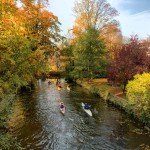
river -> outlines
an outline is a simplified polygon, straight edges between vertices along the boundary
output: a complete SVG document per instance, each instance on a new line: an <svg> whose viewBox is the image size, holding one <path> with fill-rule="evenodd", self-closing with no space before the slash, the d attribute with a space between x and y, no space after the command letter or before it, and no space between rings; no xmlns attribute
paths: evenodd
<svg viewBox="0 0 150 150"><path fill-rule="evenodd" d="M150 135L143 129L142 125L129 116L123 111L119 110L115 107L107 103L97 96L92 94L86 90L81 87L76 85L71 87L71 91L67 91L66 84L63 79L58 80L60 81L62 86L62 90L57 90L56 81L55 79L51 79L52 84L48 86L48 80L44 81L39 80L37 84L37 88L33 91L26 93L20 95L17 100L15 104L15 108L13 113L9 122L11 130L11 134L21 143L21 147L26 150L138 150L150 147ZM88 103L92 106L91 109L93 116L91 117L83 110L81 106L81 102ZM59 110L58 101L63 101L66 107L65 115L62 115Z"/></svg>

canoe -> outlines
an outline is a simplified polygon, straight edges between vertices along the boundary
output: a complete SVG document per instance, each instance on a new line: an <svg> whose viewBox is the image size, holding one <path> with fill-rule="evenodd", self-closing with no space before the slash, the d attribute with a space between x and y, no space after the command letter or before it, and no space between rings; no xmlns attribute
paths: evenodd
<svg viewBox="0 0 150 150"><path fill-rule="evenodd" d="M83 103L81 103L81 105L84 111L90 116L92 116L92 113L90 109L86 109L84 108L85 104Z"/></svg>
<svg viewBox="0 0 150 150"><path fill-rule="evenodd" d="M60 91L62 89L59 87L57 87L57 90Z"/></svg>
<svg viewBox="0 0 150 150"><path fill-rule="evenodd" d="M65 112L65 108L61 109L60 107L60 111L63 115Z"/></svg>
<svg viewBox="0 0 150 150"><path fill-rule="evenodd" d="M70 91L70 87L68 86L67 85L67 90Z"/></svg>
<svg viewBox="0 0 150 150"><path fill-rule="evenodd" d="M52 84L50 83L52 82L48 81L48 85Z"/></svg>
<svg viewBox="0 0 150 150"><path fill-rule="evenodd" d="M60 111L63 115L65 112L65 105L64 108L60 108L62 102L58 102L58 105L60 109Z"/></svg>

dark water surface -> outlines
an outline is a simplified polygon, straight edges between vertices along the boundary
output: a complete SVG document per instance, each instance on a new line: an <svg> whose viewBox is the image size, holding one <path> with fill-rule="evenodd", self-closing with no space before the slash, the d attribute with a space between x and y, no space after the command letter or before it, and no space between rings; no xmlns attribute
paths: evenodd
<svg viewBox="0 0 150 150"><path fill-rule="evenodd" d="M67 85L62 78L61 83L63 87L62 91L58 91L56 85L55 80L52 80L53 84L49 85L46 83L49 81L39 81L38 84L37 89L31 93L25 94L20 96L17 101L15 111L10 122L11 127L13 136L18 138L16 139L21 142L21 146L26 150L133 150L131 149L139 150L150 146L150 136L147 132L143 130L141 125L135 121L123 112L112 106L106 103L101 99L97 96L90 93L81 87L77 86L72 87L70 91L67 91L66 87ZM88 116L81 107L81 102L86 102L92 105L91 110L93 114L93 117ZM66 112L64 116L60 113L58 105L58 100L63 101L66 107Z"/></svg>

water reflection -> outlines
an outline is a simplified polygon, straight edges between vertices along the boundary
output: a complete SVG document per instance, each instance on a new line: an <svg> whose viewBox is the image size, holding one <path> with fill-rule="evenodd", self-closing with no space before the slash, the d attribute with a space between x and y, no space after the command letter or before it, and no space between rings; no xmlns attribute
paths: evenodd
<svg viewBox="0 0 150 150"><path fill-rule="evenodd" d="M12 128L12 134L17 137L20 141L23 148L29 150L33 149L38 150L102 150L108 149L112 150L129 149L141 149L140 144L144 147L147 145L150 145L150 138L149 134L144 133L142 127L133 122L124 112L118 110L114 107L105 103L105 102L98 97L91 94L84 89L78 86L73 86L69 92L67 90L67 83L65 83L63 79L59 80L51 80L52 84L48 85L48 80L44 81L38 81L38 86L36 90L31 93L25 94L20 96L16 104L16 108L12 116L12 120L14 120ZM88 116L81 108L81 102L86 102L93 106L92 107L91 110L93 114L93 117ZM66 112L64 116L59 112L58 101L63 101L66 106ZM58 84L61 84L62 88L59 92L57 88Z"/></svg>

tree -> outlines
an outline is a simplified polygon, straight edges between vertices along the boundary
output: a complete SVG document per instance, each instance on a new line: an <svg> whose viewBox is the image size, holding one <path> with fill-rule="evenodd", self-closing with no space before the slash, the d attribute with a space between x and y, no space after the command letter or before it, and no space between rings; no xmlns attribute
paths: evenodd
<svg viewBox="0 0 150 150"><path fill-rule="evenodd" d="M73 79L70 75L70 72L72 72L74 68L74 60L73 51L73 47L74 47L72 43L72 36L71 38L70 34L67 34L66 38L64 38L60 46L61 48L61 55L60 60L62 63L62 69L65 70L65 78L68 82L72 82L72 78Z"/></svg>
<svg viewBox="0 0 150 150"><path fill-rule="evenodd" d="M1 15L0 28L1 33L0 40L0 61L1 59L0 66L0 72L2 83L4 82L8 84L6 89L16 89L16 91L22 86L27 86L30 82L34 80L36 74L38 75L47 70L48 56L53 53L54 49L54 42L60 39L59 32L58 23L58 18L51 13L44 9L44 7L39 3L37 4L30 0L22 0L23 6L24 7L18 8L14 0L10 1L3 1L0 5L2 11ZM4 90L3 85L1 88ZM16 87L11 87L14 86Z"/></svg>
<svg viewBox="0 0 150 150"><path fill-rule="evenodd" d="M104 55L106 52L104 42L99 36L99 31L97 30L93 27L89 27L80 37L78 40L78 41L74 47L73 51L74 63L74 69L72 73L72 75L76 78L83 78L81 77L93 78L97 76L103 76L105 71L104 72L106 63Z"/></svg>
<svg viewBox="0 0 150 150"><path fill-rule="evenodd" d="M53 14L54 13L47 11L49 10L44 9L44 6L40 3L34 3L31 1L29 1L25 0L27 1L22 1L23 4L21 9L20 14L22 14L22 17L20 21L25 30L26 31L25 36L30 39L34 39L37 41L35 47L33 47L33 50L37 50L35 49L41 47L41 50L44 50L44 53L46 57L50 55L51 56L53 56L55 52L56 43L55 45L55 43L60 41L62 37L61 36L59 33L60 31L59 27L60 23L58 20L58 17Z"/></svg>
<svg viewBox="0 0 150 150"><path fill-rule="evenodd" d="M59 41L62 38L59 34L59 22L57 16L53 15L53 13L46 10L42 4L46 1L44 0L38 1L25 0L21 0L22 7L18 8L15 0L9 1L4 0L0 5L0 9L2 12L0 15L0 47L0 82L2 85L0 88L1 93L0 100L6 94L15 92L22 86L26 86L30 85L30 83L34 81L36 75L37 77L44 72L47 72L48 68L48 59L50 55L52 56L55 52L56 47L55 42Z"/></svg>
<svg viewBox="0 0 150 150"><path fill-rule="evenodd" d="M110 66L108 68L108 80L113 82L116 83L123 85L123 90L125 90L126 84L129 82L127 81L133 79L133 76L138 73L140 74L144 72L148 72L150 69L150 58L148 54L148 48L146 45L139 41L137 36L132 36L129 43L123 45L121 49L115 51L115 55L114 60Z"/></svg>
<svg viewBox="0 0 150 150"><path fill-rule="evenodd" d="M106 55L104 48L107 43L109 43L113 44L114 42L113 41L118 38L111 38L111 43L110 40L110 35L114 37L118 35L120 36L120 32L119 27L118 29L119 23L113 18L118 15L118 12L107 3L106 0L78 0L80 1L76 1L74 8L74 13L76 18L72 31L73 35L72 44L73 48L74 62L75 67L73 72L72 73L78 77L81 76L85 77L85 73L87 77L95 77L97 73L98 74L103 77L105 73L104 69L106 64L104 60ZM107 47L107 51L111 49L112 45ZM108 34L109 32L109 36L107 36ZM96 49L96 51L93 50Z"/></svg>
<svg viewBox="0 0 150 150"><path fill-rule="evenodd" d="M117 10L111 7L109 3L106 2L106 0L79 0L81 1L76 1L74 8L74 13L76 18L75 23L73 27L73 32L75 37L77 37L83 32L90 26L92 26L101 32L101 35L105 34L106 35L107 35L106 30L111 26L117 26L119 25L117 21L113 18L118 15ZM114 32L113 29L112 31Z"/></svg>
<svg viewBox="0 0 150 150"><path fill-rule="evenodd" d="M114 49L115 49L119 47L120 48L122 44L122 34L119 26L119 22L115 20L115 18L118 14L117 10L112 7L111 6L106 0L78 0L80 1L76 1L74 8L74 14L76 18L75 21L72 31L73 35L73 44L77 42L81 34L86 31L89 27L93 26L95 28L99 31L99 36L104 39L107 50L109 50L109 53L107 53L107 57L109 60L110 62L114 57Z"/></svg>
<svg viewBox="0 0 150 150"><path fill-rule="evenodd" d="M111 61L113 60L115 56L113 55L115 55L115 51L120 48L121 48L122 44L122 35L121 31L117 25L110 25L109 27L104 30L106 31L103 31L103 35L102 36L105 40L106 46L109 51L108 55L107 53L107 58Z"/></svg>

